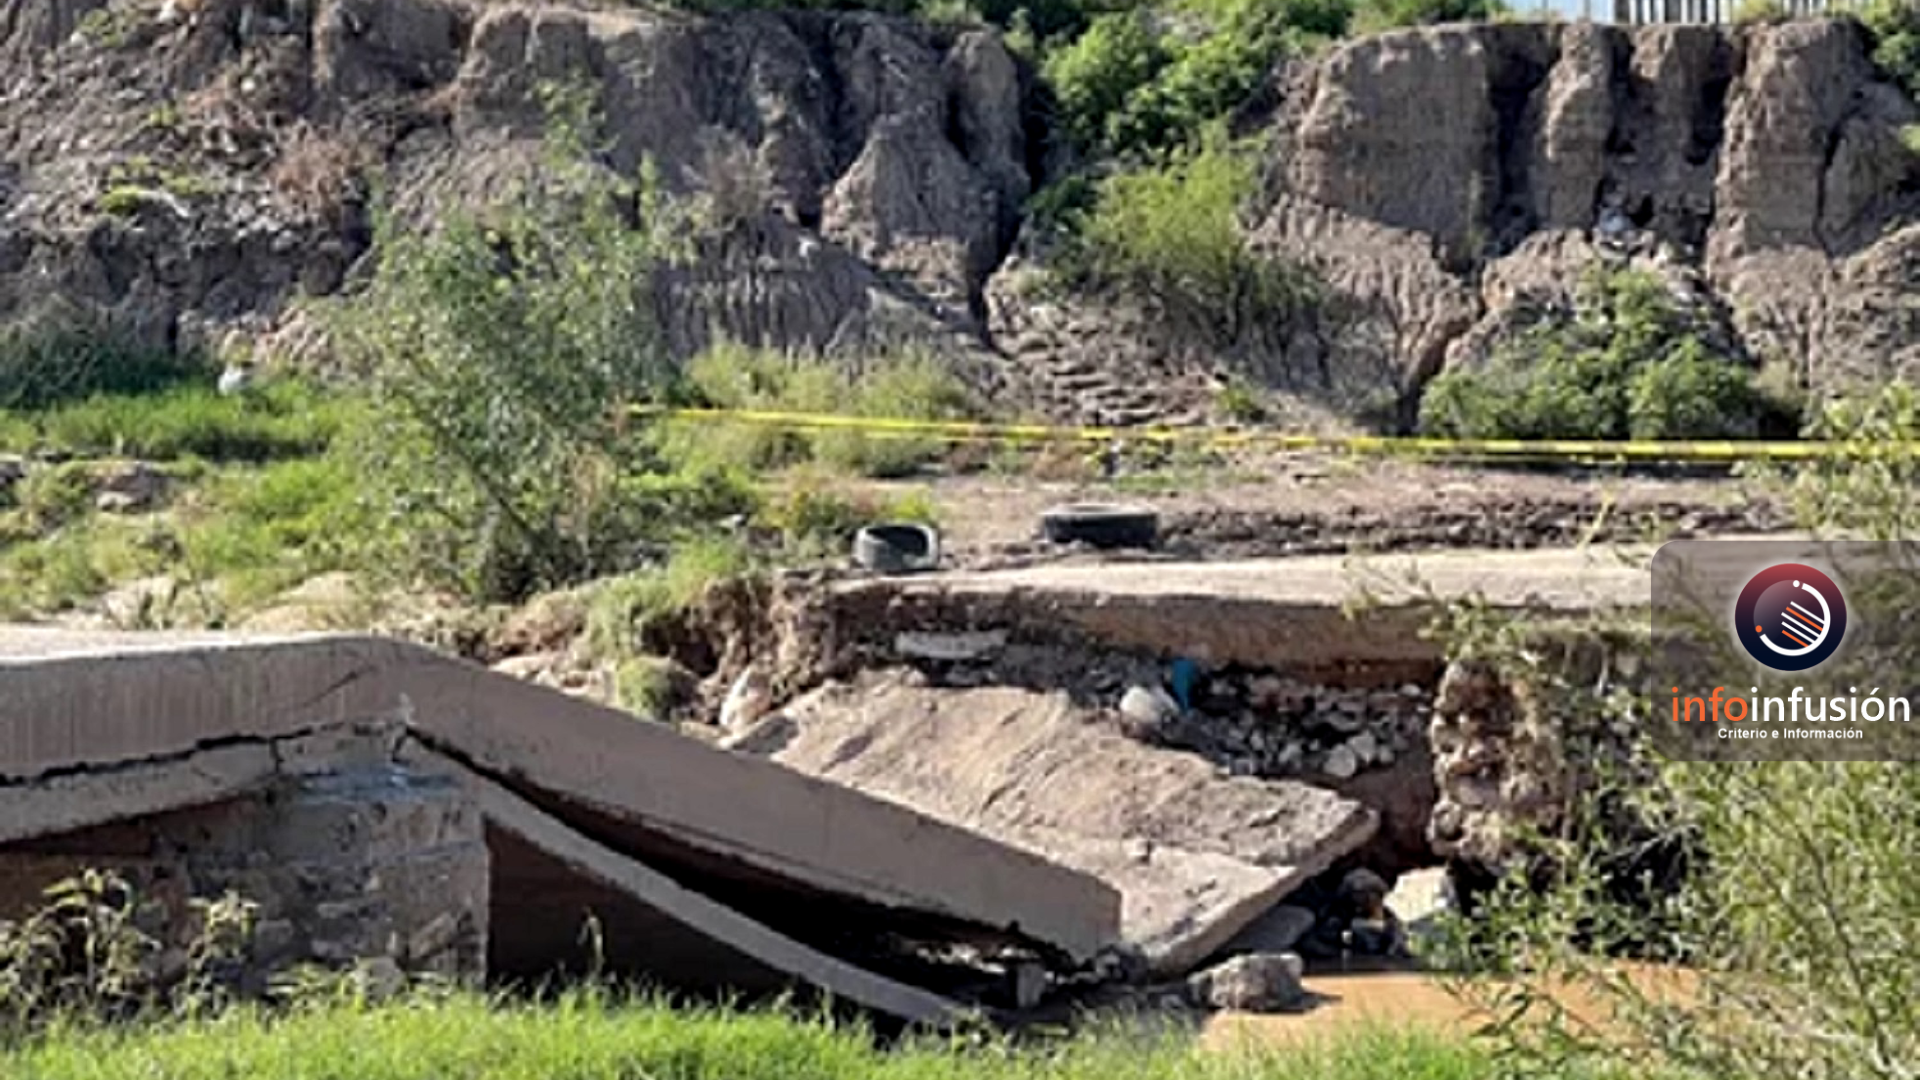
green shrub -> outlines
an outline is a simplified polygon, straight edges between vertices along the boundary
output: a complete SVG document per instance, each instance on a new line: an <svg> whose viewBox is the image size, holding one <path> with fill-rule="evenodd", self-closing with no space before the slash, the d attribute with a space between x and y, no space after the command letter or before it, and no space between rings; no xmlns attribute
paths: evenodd
<svg viewBox="0 0 1920 1080"><path fill-rule="evenodd" d="M1252 155L1214 142L1194 152L1174 156L1166 164L1116 175L1101 183L1098 204L1086 220L1083 233L1094 275L1150 296L1220 342L1235 343L1254 331L1282 323L1319 301L1313 281L1298 267L1254 255L1248 248L1239 221L1241 204L1253 191L1256 165Z"/></svg>
<svg viewBox="0 0 1920 1080"><path fill-rule="evenodd" d="M1215 392L1215 409L1232 422L1244 424L1259 423L1267 417L1267 406L1258 388L1244 380L1236 377L1228 381Z"/></svg>
<svg viewBox="0 0 1920 1080"><path fill-rule="evenodd" d="M1610 663L1599 681L1544 663L1536 619L1502 619L1489 631L1457 617L1447 643L1450 655L1489 663L1526 684L1528 701L1553 709L1554 734L1607 731L1624 773L1591 769L1595 754L1566 751L1583 785L1556 829L1522 838L1531 853L1455 927L1446 959L1471 971L1489 967L1516 975L1508 980L1459 980L1459 988L1499 1019L1490 1029L1512 1076L1550 1074L1575 1058L1611 1060L1632 1075L1667 1072L1713 1080L1911 1077L1920 1053L1920 872L1920 773L1898 732L1884 732L1886 761L1671 760L1655 741L1647 698L1667 693L1620 677L1652 668L1650 642ZM1839 528L1875 540L1908 540L1916 534L1920 401L1911 387L1898 384L1834 403L1808 426L1807 435L1839 443L1785 479L1799 526L1818 532ZM1893 633L1866 636L1821 665L1819 681L1831 687L1896 686L1895 696L1912 696L1913 650ZM1920 599L1911 565L1887 573L1850 572L1846 580L1850 615L1862 626L1902 626ZM1734 670L1747 659L1724 633L1725 611L1705 610L1696 645ZM1683 964L1666 990L1623 978L1621 959L1651 957ZM1596 1026L1559 1009L1578 997ZM1625 840L1616 826L1626 816L1638 823L1639 834ZM1636 859L1640 873L1623 876L1621 866Z"/></svg>
<svg viewBox="0 0 1920 1080"><path fill-rule="evenodd" d="M1226 117L1252 96L1284 55L1345 34L1353 10L1348 0L1197 0L1160 14L1139 7L1097 17L1083 35L1048 55L1044 71L1057 99L1061 125L1076 145L1122 155L1149 156L1196 146L1209 126Z"/></svg>
<svg viewBox="0 0 1920 1080"><path fill-rule="evenodd" d="M1097 17L1079 38L1053 52L1045 61L1045 73L1057 100L1061 127L1076 144L1091 148L1110 147L1116 140L1111 126L1129 99L1152 81L1171 59L1144 9L1116 12Z"/></svg>
<svg viewBox="0 0 1920 1080"><path fill-rule="evenodd" d="M1635 271L1593 271L1581 285L1574 313L1552 317L1496 352L1483 367L1450 369L1430 382L1421 401L1420 426L1427 433L1470 438L1650 438L1706 438L1747 436L1755 433L1763 405L1749 369L1738 359L1715 352L1707 343L1708 328L1676 304L1659 278Z"/></svg>
<svg viewBox="0 0 1920 1080"><path fill-rule="evenodd" d="M1874 0L1859 9L1859 17L1875 39L1873 58L1877 66L1911 95L1920 96L1920 4L1912 0Z"/></svg>
<svg viewBox="0 0 1920 1080"><path fill-rule="evenodd" d="M106 319L72 309L52 306L0 328L0 410L35 410L104 394L139 394L161 389L188 378L213 378L205 356L180 354L144 347Z"/></svg>
<svg viewBox="0 0 1920 1080"><path fill-rule="evenodd" d="M653 719L663 719L669 715L676 695L674 662L665 658L650 656L637 656L616 662L613 673L613 701L619 707L638 716Z"/></svg>
<svg viewBox="0 0 1920 1080"><path fill-rule="evenodd" d="M1783 0L1740 0L1733 15L1733 20L1736 25L1747 25L1768 24L1782 22L1791 18L1791 14Z"/></svg>
<svg viewBox="0 0 1920 1080"><path fill-rule="evenodd" d="M1508 13L1510 9L1500 0L1363 0L1355 15L1355 28L1362 33L1373 33L1393 28L1459 22L1487 21Z"/></svg>
<svg viewBox="0 0 1920 1080"><path fill-rule="evenodd" d="M222 607L244 610L316 575L359 565L366 526L356 467L342 455L328 455L221 473L202 490L194 492L182 508L175 530L180 563L171 569L175 576L201 583L219 582Z"/></svg>
<svg viewBox="0 0 1920 1080"><path fill-rule="evenodd" d="M589 653L599 658L620 661L646 656L649 639L663 623L689 613L713 585L753 574L760 562L741 541L728 537L705 537L678 544L664 563L632 572L596 584L586 619L586 640Z"/></svg>
<svg viewBox="0 0 1920 1080"><path fill-rule="evenodd" d="M783 492L771 499L760 515L757 523L778 533L790 554L802 558L836 558L844 556L855 534L863 527L882 522L913 522L937 525L938 510L930 496L922 491L887 496L870 492L851 492L816 475L801 474L792 479Z"/></svg>
<svg viewBox="0 0 1920 1080"><path fill-rule="evenodd" d="M91 511L94 495L89 466L86 462L68 462L48 468L32 470L21 483L18 496L21 511L31 522L36 533L43 533L83 517Z"/></svg>
<svg viewBox="0 0 1920 1080"><path fill-rule="evenodd" d="M682 216L657 193L648 170L637 180L612 174L590 159L588 111L577 93L554 95L553 142L544 169L488 214L454 214L428 235L406 235L389 225L381 230L378 268L367 290L334 310L336 336L344 352L373 375L374 417L353 444L381 513L391 564L480 598L515 598L617 570L648 543L701 523L676 515L690 508L703 515L714 501L672 479L633 431L627 406L663 394L673 371L654 322L649 286L655 267L683 250ZM723 491L718 501L738 502L739 491Z"/></svg>
<svg viewBox="0 0 1920 1080"><path fill-rule="evenodd" d="M1807 463L1795 474L1790 493L1801 523L1815 530L1852 532L1876 540L1908 539L1920 534L1920 456L1911 448L1920 438L1920 394L1908 383L1892 383L1867 396L1843 399L1829 404L1807 425L1807 438L1837 443L1836 452Z"/></svg>
<svg viewBox="0 0 1920 1080"><path fill-rule="evenodd" d="M0 921L0 1052L10 1054L31 1036L89 1026L103 1030L109 1021L148 1020L171 1015L180 1020L205 1015L231 1002L232 977L252 935L256 906L231 892L215 900L187 900L192 937L184 941L163 941L151 935L146 923L153 906L116 873L88 870L46 888L41 904L15 921ZM168 948L179 948L178 965L157 962Z"/></svg>
<svg viewBox="0 0 1920 1080"><path fill-rule="evenodd" d="M285 380L244 396L222 397L208 385L176 386L149 393L101 395L30 414L16 414L12 422L40 446L83 455L128 455L156 459L198 457L213 461L261 461L310 455L325 451L337 433L350 423L357 404L297 380Z"/></svg>
<svg viewBox="0 0 1920 1080"><path fill-rule="evenodd" d="M1344 36L1353 12L1348 0L1208 0L1192 6L1191 16L1207 28L1204 33L1174 40L1169 46L1172 59L1153 82L1135 92L1109 124L1112 147L1118 151L1162 152L1195 144L1211 125L1223 120L1254 95L1284 56L1309 50L1325 40Z"/></svg>

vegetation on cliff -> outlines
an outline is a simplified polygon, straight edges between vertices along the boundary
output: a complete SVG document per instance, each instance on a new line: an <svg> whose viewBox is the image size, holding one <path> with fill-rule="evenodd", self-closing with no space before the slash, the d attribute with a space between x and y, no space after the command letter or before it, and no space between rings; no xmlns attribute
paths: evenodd
<svg viewBox="0 0 1920 1080"><path fill-rule="evenodd" d="M1454 367L1431 380L1421 402L1421 427L1427 433L1473 438L1567 439L1657 439L1750 437L1758 433L1765 406L1747 363L1713 342L1711 328L1676 300L1661 280L1633 270L1593 270L1584 282L1573 312L1552 313L1498 350L1485 367Z"/></svg>

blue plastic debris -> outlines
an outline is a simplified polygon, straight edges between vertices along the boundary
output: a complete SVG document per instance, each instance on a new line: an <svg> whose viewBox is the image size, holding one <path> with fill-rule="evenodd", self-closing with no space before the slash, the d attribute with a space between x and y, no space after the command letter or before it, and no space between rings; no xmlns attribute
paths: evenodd
<svg viewBox="0 0 1920 1080"><path fill-rule="evenodd" d="M1200 677L1200 667L1195 661L1184 657L1175 659L1172 664L1170 680L1170 686L1173 697L1184 713L1192 710L1192 696Z"/></svg>

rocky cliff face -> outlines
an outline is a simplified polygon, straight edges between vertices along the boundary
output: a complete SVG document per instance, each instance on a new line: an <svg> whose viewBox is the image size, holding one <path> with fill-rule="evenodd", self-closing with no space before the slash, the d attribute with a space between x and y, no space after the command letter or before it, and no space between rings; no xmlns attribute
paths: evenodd
<svg viewBox="0 0 1920 1080"><path fill-rule="evenodd" d="M1013 250L1046 138L1032 131L1031 81L994 34L866 15L749 13L715 18L625 8L408 0L18 0L0 21L0 319L18 319L53 303L103 313L150 342L183 345L239 332L297 345L294 298L338 290L369 249L367 172L381 174L406 213L484 200L535 159L541 115L534 89L550 79L586 84L607 116L613 164L655 160L671 190L705 193L724 227L659 283L659 311L676 348L691 352L717 334L784 347L853 352L914 340L946 350L978 383L1059 415L1125 423L1203 414L1222 369L1234 369L1334 416L1407 403L1444 364L1469 363L1543 307L1565 303L1584 266L1603 259L1649 267L1722 319L1755 359L1798 365L1816 384L1920 368L1920 225L1920 161L1899 138L1920 110L1872 69L1862 32L1842 21L1741 28L1502 24L1407 31L1356 41L1273 74L1268 113L1248 123L1270 137L1265 186L1248 226L1256 250L1310 267L1327 287L1322 312L1239 342L1204 341L1133 297L1060 296Z"/></svg>
<svg viewBox="0 0 1920 1080"><path fill-rule="evenodd" d="M1675 289L1723 311L1754 358L1801 364L1815 382L1911 370L1920 353L1913 352L1907 256L1920 239L1906 224L1920 205L1920 159L1901 144L1899 129L1917 119L1914 104L1874 71L1859 27L1836 21L1730 29L1668 25L1632 31L1591 25L1495 25L1399 33L1353 43L1295 75L1275 130L1271 208L1259 234L1274 252L1307 258L1354 300L1411 384L1450 362L1471 362L1505 325L1542 306L1564 304L1583 267L1600 259L1638 264L1668 277Z"/></svg>
<svg viewBox="0 0 1920 1080"><path fill-rule="evenodd" d="M1005 251L1030 186L1020 70L994 34L940 30L882 17L755 13L713 20L658 12L401 0L201 0L165 13L157 0L27 0L0 16L0 59L11 72L0 112L0 314L17 317L54 298L100 311L153 343L183 344L234 328L273 331L296 295L334 291L370 244L366 191L355 177L367 166L386 177L404 213L485 200L535 160L543 115L536 90L545 82L577 83L591 89L607 120L611 163L626 170L651 157L670 191L708 193L723 224L693 262L660 282L660 311L678 349L692 351L715 334L797 348L841 349L911 337L983 353L977 327L982 283Z"/></svg>
<svg viewBox="0 0 1920 1080"><path fill-rule="evenodd" d="M1274 76L1279 105L1268 123L1267 188L1251 239L1262 253L1306 264L1326 283L1330 304L1315 324L1289 328L1284 347L1182 348L1131 328L1102 332L1095 318L1073 342L1049 344L1029 303L995 306L999 342L1030 349L1029 368L1073 370L1093 357L1122 357L1170 387L1195 385L1193 375L1230 367L1346 414L1397 396L1404 416L1423 382L1447 364L1470 363L1545 310L1568 305L1584 270L1595 263L1628 264L1662 275L1685 303L1711 316L1755 362L1790 364L1812 386L1920 373L1920 309L1913 267L1920 248L1920 158L1902 144L1899 131L1917 118L1915 104L1874 70L1863 32L1851 22L1810 22L1750 27L1663 26L1634 30L1585 24L1504 24L1408 30L1356 41Z"/></svg>

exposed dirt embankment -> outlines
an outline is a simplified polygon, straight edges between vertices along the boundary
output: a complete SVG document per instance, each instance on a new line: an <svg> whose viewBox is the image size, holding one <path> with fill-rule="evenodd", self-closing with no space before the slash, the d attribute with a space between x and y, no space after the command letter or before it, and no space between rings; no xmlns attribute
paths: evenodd
<svg viewBox="0 0 1920 1080"><path fill-rule="evenodd" d="M1393 408L1446 363L1469 363L1540 310L1564 304L1583 267L1604 260L1652 269L1755 359L1803 366L1817 383L1910 369L1920 335L1909 268L1919 247L1920 162L1899 136L1920 110L1872 67L1865 33L1849 22L1627 30L1583 24L1446 26L1363 38L1276 71L1242 128L1269 136L1265 186L1249 219L1255 249L1311 267L1327 288L1318 313L1223 344L1170 326L1139 298L1060 295L1027 259L1010 258L1048 144L1031 78L993 33L862 14L753 12L711 17L657 10L441 0L19 0L0 20L0 321L52 304L104 314L148 344L217 342L236 328L308 354L314 337L287 310L296 297L341 289L368 253L375 177L409 216L488 199L537 160L543 82L584 84L606 116L609 163L626 170L651 157L671 190L704 195L717 227L690 264L662 276L657 308L677 349L692 352L717 332L752 343L851 353L910 340L935 345L1011 406L1124 424L1207 412L1222 365L1340 415Z"/></svg>
<svg viewBox="0 0 1920 1080"><path fill-rule="evenodd" d="M275 331L295 296L335 291L370 245L369 182L381 177L406 215L489 199L537 161L543 83L584 84L605 116L609 163L626 170L652 158L669 190L709 195L716 226L693 265L660 282L659 311L677 347L690 352L715 332L780 346L849 349L903 337L973 348L978 289L1010 240L1029 183L1021 72L995 35L860 15L750 13L714 19L635 9L588 11L546 4L467 5L447 0L215 0L164 6L157 0L24 0L0 16L0 161L0 318L22 316L51 299L105 313L149 343L188 345L234 328Z"/></svg>
<svg viewBox="0 0 1920 1080"><path fill-rule="evenodd" d="M1500 24L1407 30L1355 41L1274 74L1265 202L1251 236L1259 251L1311 266L1328 286L1324 312L1292 332L1285 346L1226 350L1241 371L1346 412L1405 396L1446 365L1472 362L1544 311L1567 306L1584 270L1594 264L1631 265L1664 277L1683 306L1704 315L1753 360L1795 365L1818 384L1911 371L1920 354L1910 269L1920 230L1908 224L1920 202L1920 159L1901 144L1900 129L1920 116L1911 100L1873 68L1865 31L1848 21L1806 21L1774 26L1617 28L1587 24ZM1129 326L1017 301L1024 278L1007 274L993 283L999 340L1032 350L1022 364L1071 380L1087 364L1128 363L1137 382L1170 384L1178 374L1212 369L1220 350L1158 339ZM1056 341L1047 327L1065 319L1080 332Z"/></svg>

